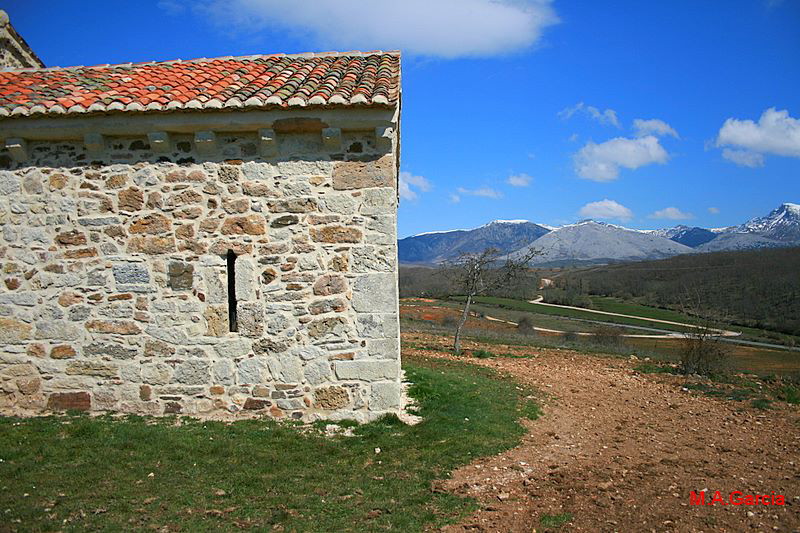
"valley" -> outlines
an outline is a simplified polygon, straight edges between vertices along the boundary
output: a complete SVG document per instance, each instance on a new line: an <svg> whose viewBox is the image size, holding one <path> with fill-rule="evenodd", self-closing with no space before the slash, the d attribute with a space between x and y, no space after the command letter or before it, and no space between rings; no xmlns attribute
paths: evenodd
<svg viewBox="0 0 800 533"><path fill-rule="evenodd" d="M660 317L677 318L689 324L693 320L669 311L639 306L645 316L634 318L597 314L588 310L560 308L506 298L478 297L465 326L468 335L482 342L548 348L560 348L590 352L608 353L673 364L678 360L686 342L684 333L691 328L653 321ZM754 337L747 335L724 338L729 356L729 371L763 375L800 375L800 354L797 348L747 340ZM463 298L455 297L449 299L409 298L401 300L401 330L451 335L461 312Z"/></svg>

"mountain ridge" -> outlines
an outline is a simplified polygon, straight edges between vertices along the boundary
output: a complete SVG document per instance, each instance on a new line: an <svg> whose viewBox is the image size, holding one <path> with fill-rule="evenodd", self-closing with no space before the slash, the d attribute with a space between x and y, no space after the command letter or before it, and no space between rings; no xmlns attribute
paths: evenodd
<svg viewBox="0 0 800 533"><path fill-rule="evenodd" d="M504 255L519 257L532 248L541 250L541 254L533 260L531 264L627 261L662 258L687 253L699 253L715 251L755 249L769 247L800 246L800 205L785 202L763 217L755 217L739 225L711 229L683 225L657 230L640 230L609 223L587 220L555 227L526 220L495 220L471 229L460 229L425 232L398 240L398 254L400 262L406 264L434 264L455 260L462 254L478 252L489 247L497 248Z"/></svg>

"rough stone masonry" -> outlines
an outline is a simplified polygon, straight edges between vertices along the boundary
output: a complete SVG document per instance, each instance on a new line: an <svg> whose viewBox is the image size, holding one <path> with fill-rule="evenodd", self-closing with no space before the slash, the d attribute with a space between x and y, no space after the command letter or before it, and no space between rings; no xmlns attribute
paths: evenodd
<svg viewBox="0 0 800 533"><path fill-rule="evenodd" d="M395 106L323 107L118 114L101 113L50 117L14 116L0 119L0 204L0 262L0 412L30 414L69 409L162 415L175 413L204 417L259 416L367 421L400 408L400 384L396 232L399 104Z"/></svg>

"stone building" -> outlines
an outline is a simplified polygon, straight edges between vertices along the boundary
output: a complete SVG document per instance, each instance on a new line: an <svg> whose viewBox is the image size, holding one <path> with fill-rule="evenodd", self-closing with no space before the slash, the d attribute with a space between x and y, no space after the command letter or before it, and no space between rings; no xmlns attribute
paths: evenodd
<svg viewBox="0 0 800 533"><path fill-rule="evenodd" d="M400 377L396 241L397 184L399 155L400 58L397 52L343 53L256 56L103 66L0 71L0 263L0 412L22 414L68 409L151 414L179 413L197 416L253 416L370 420L400 408Z"/></svg>
<svg viewBox="0 0 800 533"><path fill-rule="evenodd" d="M0 10L0 69L15 69L35 67L44 67L44 64L32 50L25 41L16 31L11 24L6 11Z"/></svg>

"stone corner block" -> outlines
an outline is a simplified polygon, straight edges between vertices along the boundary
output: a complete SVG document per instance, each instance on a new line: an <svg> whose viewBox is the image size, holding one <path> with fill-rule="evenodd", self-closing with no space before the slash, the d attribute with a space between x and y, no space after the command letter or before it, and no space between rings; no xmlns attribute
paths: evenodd
<svg viewBox="0 0 800 533"><path fill-rule="evenodd" d="M399 380L400 374L400 369L398 361L394 360L352 360L335 361L335 373L338 378L344 380L376 381L385 380Z"/></svg>
<svg viewBox="0 0 800 533"><path fill-rule="evenodd" d="M394 272L365 274L357 277L353 285L353 293L352 306L355 311L365 313L389 313L396 312L398 303L397 294L397 282Z"/></svg>
<svg viewBox="0 0 800 533"><path fill-rule="evenodd" d="M399 408L401 401L401 384L397 382L378 382L372 384L369 402L369 410L374 411L385 411Z"/></svg>
<svg viewBox="0 0 800 533"><path fill-rule="evenodd" d="M361 161L336 161L333 172L333 188L337 190L344 190L379 187L394 187L396 171L393 156L385 155L376 159Z"/></svg>

